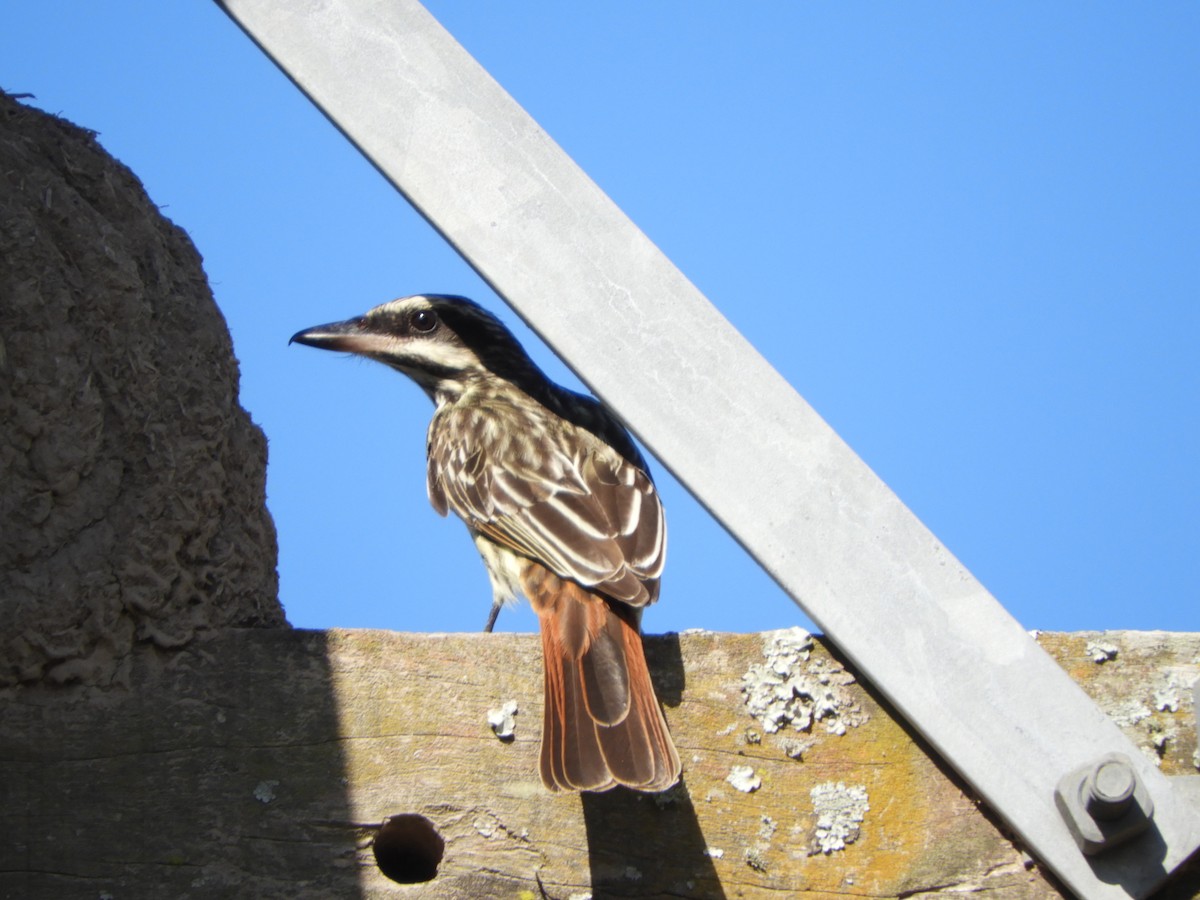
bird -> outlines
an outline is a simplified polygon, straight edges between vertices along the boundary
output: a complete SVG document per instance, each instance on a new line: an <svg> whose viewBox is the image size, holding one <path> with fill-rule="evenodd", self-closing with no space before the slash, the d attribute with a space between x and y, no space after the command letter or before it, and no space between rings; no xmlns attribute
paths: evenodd
<svg viewBox="0 0 1200 900"><path fill-rule="evenodd" d="M301 330L288 341L374 359L409 377L432 399L435 409L428 428L426 486L431 505L442 517L452 511L466 524L490 578L493 600L485 630L490 631L501 608L526 596L538 616L543 654L544 706L539 769L548 790L602 792L620 785L643 792L663 792L679 782L681 763L650 678L639 629L643 609L658 599L666 548L666 525L662 504L645 460L627 431L600 401L556 384L541 371L509 329L482 306L467 298L448 294L419 294L386 302L355 318Z"/></svg>

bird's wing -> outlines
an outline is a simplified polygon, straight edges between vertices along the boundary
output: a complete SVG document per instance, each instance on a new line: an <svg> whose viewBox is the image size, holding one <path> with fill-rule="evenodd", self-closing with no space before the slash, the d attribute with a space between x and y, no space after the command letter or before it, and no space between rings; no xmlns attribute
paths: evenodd
<svg viewBox="0 0 1200 900"><path fill-rule="evenodd" d="M431 503L441 512L452 510L481 533L524 556L534 559L561 576L600 590L614 598L638 606L654 601L665 557L665 522L659 497L649 475L589 433L494 421L494 411L471 409L438 416L430 430L428 484Z"/></svg>

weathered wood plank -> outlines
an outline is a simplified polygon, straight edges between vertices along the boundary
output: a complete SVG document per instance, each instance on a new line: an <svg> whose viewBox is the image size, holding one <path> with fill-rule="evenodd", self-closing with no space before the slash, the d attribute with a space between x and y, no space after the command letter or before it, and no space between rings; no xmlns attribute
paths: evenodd
<svg viewBox="0 0 1200 900"><path fill-rule="evenodd" d="M146 648L135 656L128 689L34 687L10 693L0 715L0 898L188 897L392 897L402 891L378 872L370 845L377 828L388 816L416 812L428 818L445 841L445 856L434 881L402 889L403 896L423 898L541 897L583 897L894 897L973 891L1014 898L1058 897L1058 891L939 762L894 718L873 692L854 682L822 644L777 647L774 664L816 697L793 705L793 715L824 711L804 732L787 723L773 734L747 703L747 678L763 700L765 652L774 635L689 634L648 639L651 663L685 766L685 786L660 799L625 793L554 796L543 791L535 773L541 702L538 638L527 635L419 635L366 631L233 631L173 653ZM1196 773L1191 683L1200 675L1200 634L1112 633L1040 636L1043 645L1169 774ZM487 712L515 699L515 739L502 742L487 726ZM1169 895L1190 898L1200 884L1195 863ZM1115 648L1115 656L1097 664L1101 644Z"/></svg>

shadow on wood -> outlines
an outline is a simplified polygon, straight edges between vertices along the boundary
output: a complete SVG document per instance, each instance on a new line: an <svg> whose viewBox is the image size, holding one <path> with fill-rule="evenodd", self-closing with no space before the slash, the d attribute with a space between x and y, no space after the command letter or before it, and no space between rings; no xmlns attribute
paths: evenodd
<svg viewBox="0 0 1200 900"><path fill-rule="evenodd" d="M711 858L685 777L674 789L659 795L648 795L619 788L602 794L584 794L581 798L587 841L587 850L592 898L637 898L671 896L697 898L701 900L724 900L725 896ZM681 705L687 685L679 638L676 634L647 638L645 644L657 695L670 714ZM673 735L678 745L682 736ZM679 746L682 755L687 746Z"/></svg>
<svg viewBox="0 0 1200 900"><path fill-rule="evenodd" d="M354 897L360 895L357 850L368 832L353 821L348 800L336 697L330 683L324 633L281 630L233 631L169 655L149 650L135 654L128 689L33 687L6 701L0 719L0 896L14 900L94 900L98 897Z"/></svg>
<svg viewBox="0 0 1200 900"><path fill-rule="evenodd" d="M584 794L582 799L593 900L607 898L687 897L699 900L724 900L725 896L702 833L685 779L680 785L658 798L620 789L600 794Z"/></svg>

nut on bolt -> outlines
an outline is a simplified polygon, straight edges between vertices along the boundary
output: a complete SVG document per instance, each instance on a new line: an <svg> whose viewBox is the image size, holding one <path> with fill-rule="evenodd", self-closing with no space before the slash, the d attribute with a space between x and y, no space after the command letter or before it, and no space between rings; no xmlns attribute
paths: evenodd
<svg viewBox="0 0 1200 900"><path fill-rule="evenodd" d="M1055 790L1055 801L1082 853L1093 855L1105 852L1130 840L1149 827L1153 814L1153 800L1128 757L1119 753L1111 753L1073 771L1061 779Z"/></svg>

